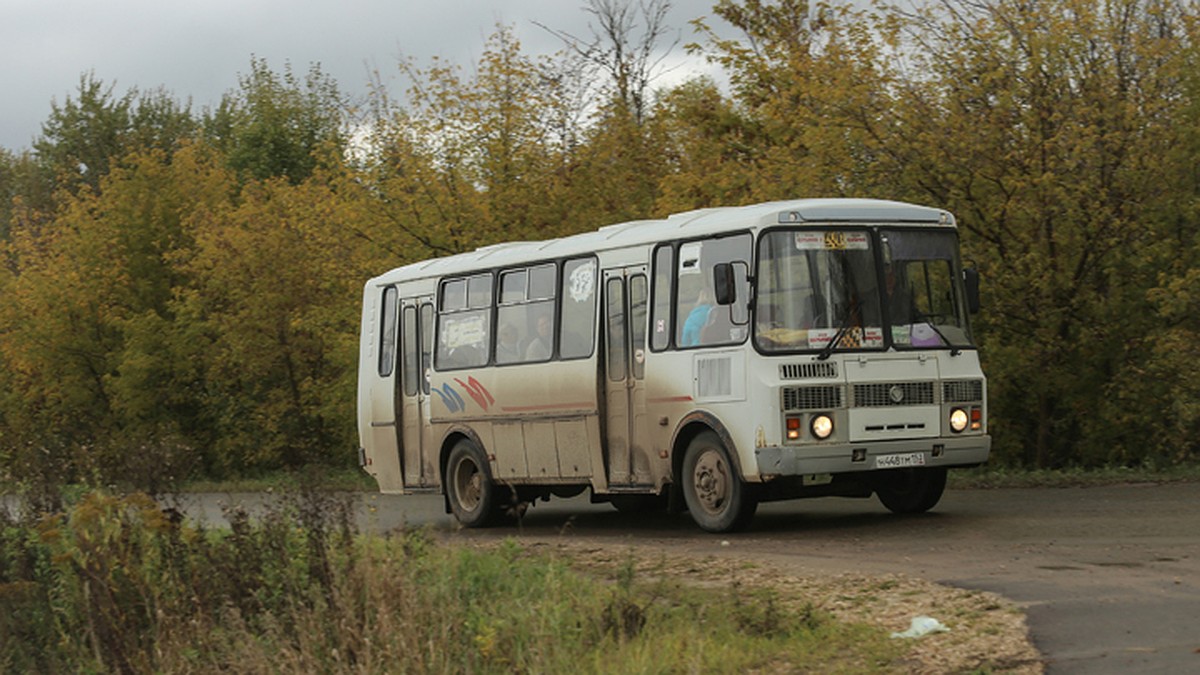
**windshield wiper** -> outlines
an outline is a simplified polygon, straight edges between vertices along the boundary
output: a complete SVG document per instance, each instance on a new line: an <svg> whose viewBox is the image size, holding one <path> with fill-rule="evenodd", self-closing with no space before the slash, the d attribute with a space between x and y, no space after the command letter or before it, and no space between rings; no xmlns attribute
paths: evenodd
<svg viewBox="0 0 1200 675"><path fill-rule="evenodd" d="M827 360L831 355L833 351L844 336L851 326L856 309L856 305L852 305L848 310L837 331L832 338L816 357L816 360L821 361Z"/></svg>
<svg viewBox="0 0 1200 675"><path fill-rule="evenodd" d="M945 335L941 330L937 328L931 317L914 308L912 311L915 319L923 321L942 341L946 345L950 347L950 356L955 357L961 354L961 349L954 345Z"/></svg>

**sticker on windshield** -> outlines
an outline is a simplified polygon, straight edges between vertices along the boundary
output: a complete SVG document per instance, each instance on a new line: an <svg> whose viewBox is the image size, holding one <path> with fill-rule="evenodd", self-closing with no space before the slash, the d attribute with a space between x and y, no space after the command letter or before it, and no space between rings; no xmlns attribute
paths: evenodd
<svg viewBox="0 0 1200 675"><path fill-rule="evenodd" d="M843 331L836 348L843 349L866 348L878 348L883 346L883 332L881 327L861 327L855 326ZM822 349L826 347L840 331L835 328L809 329L807 336L808 344L811 348Z"/></svg>
<svg viewBox="0 0 1200 675"><path fill-rule="evenodd" d="M795 233L795 246L797 250L869 250L869 236L863 232L825 231L827 232L805 231Z"/></svg>
<svg viewBox="0 0 1200 675"><path fill-rule="evenodd" d="M916 323L911 325L911 345L918 347L936 347L943 346L944 343L936 329L930 323Z"/></svg>

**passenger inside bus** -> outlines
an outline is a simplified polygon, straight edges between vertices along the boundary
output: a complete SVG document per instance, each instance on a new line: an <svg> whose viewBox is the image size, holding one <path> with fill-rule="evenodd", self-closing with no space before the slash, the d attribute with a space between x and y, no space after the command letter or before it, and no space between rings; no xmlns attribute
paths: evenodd
<svg viewBox="0 0 1200 675"><path fill-rule="evenodd" d="M708 323L713 306L713 296L711 290L706 287L700 291L696 304L685 319L680 340L682 346L694 346L701 343L702 331Z"/></svg>
<svg viewBox="0 0 1200 675"><path fill-rule="evenodd" d="M514 363L521 360L521 352L519 344L519 334L515 326L511 324L504 324L500 329L498 336L498 342L496 346L496 362L500 364Z"/></svg>
<svg viewBox="0 0 1200 675"><path fill-rule="evenodd" d="M525 350L525 361L544 361L550 358L552 351L552 336L553 318L548 314L541 314L537 320L536 335Z"/></svg>

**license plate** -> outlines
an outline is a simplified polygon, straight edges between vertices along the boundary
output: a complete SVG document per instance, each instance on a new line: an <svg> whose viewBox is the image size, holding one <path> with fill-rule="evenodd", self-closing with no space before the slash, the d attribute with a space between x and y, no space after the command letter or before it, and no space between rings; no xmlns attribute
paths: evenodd
<svg viewBox="0 0 1200 675"><path fill-rule="evenodd" d="M877 456L875 460L875 468L880 469L922 466L926 465L926 455L922 452L916 452L912 453L893 454Z"/></svg>

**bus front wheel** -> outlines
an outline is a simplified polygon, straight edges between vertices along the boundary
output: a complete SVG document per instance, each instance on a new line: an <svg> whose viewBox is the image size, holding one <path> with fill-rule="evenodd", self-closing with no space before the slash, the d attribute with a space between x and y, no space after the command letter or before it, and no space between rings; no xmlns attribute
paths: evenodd
<svg viewBox="0 0 1200 675"><path fill-rule="evenodd" d="M685 453L681 478L685 501L689 511L695 521L703 530L716 533L740 530L749 524L757 508L757 501L750 488L742 481L730 459L728 450L714 432L705 431L692 440Z"/></svg>
<svg viewBox="0 0 1200 675"><path fill-rule="evenodd" d="M936 505L944 492L948 471L944 468L908 468L889 470L878 474L875 490L882 504L894 513L903 514L923 513Z"/></svg>
<svg viewBox="0 0 1200 675"><path fill-rule="evenodd" d="M486 460L481 450L470 440L463 439L456 444L449 455L446 473L446 488L448 501L454 516L463 526L471 528L482 527L490 524L498 513L497 488L490 476Z"/></svg>

